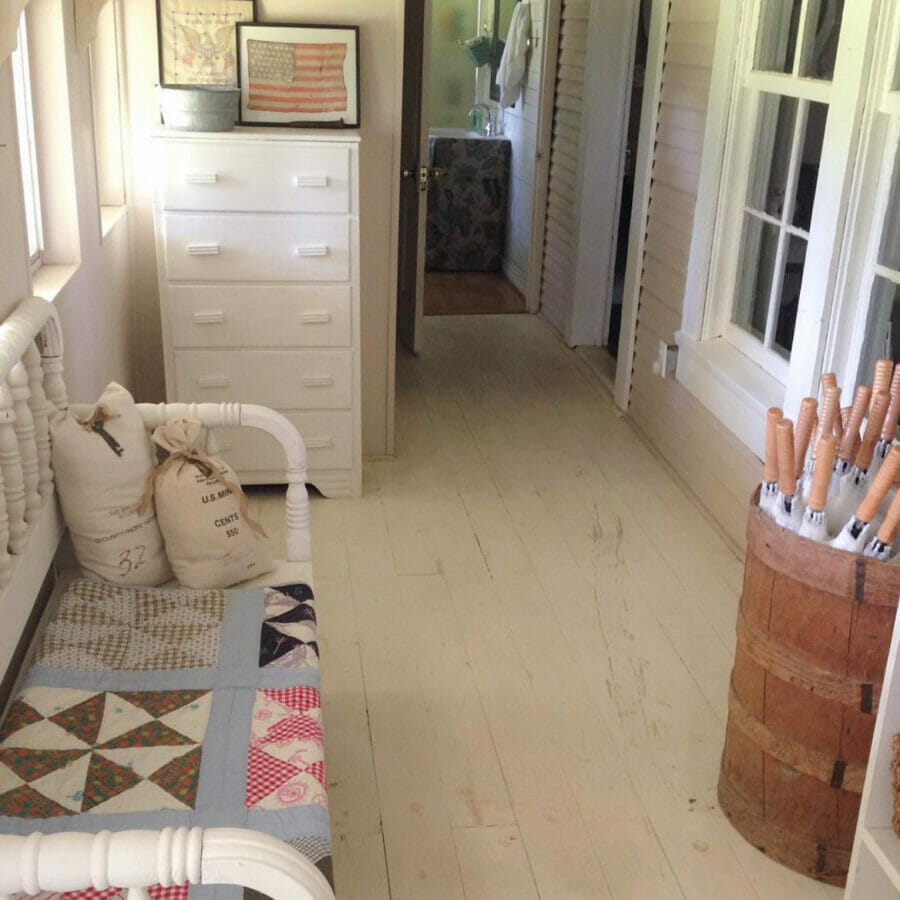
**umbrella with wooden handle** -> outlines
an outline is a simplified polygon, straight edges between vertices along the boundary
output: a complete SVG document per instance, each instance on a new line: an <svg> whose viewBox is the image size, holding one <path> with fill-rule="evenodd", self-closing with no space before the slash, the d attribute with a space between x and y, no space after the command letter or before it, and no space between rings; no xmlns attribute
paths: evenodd
<svg viewBox="0 0 900 900"><path fill-rule="evenodd" d="M792 419L783 419L776 427L779 482L779 492L776 502L774 518L778 524L793 531L798 531L802 518L801 504L796 495L796 481L794 465L794 432Z"/></svg>
<svg viewBox="0 0 900 900"><path fill-rule="evenodd" d="M865 547L872 530L880 505L893 485L895 479L900 471L900 448L896 448L889 455L873 480L866 494L855 513L846 523L830 544L834 547L852 552L861 552Z"/></svg>
<svg viewBox="0 0 900 900"><path fill-rule="evenodd" d="M865 556L882 560L888 560L892 554L892 546L897 537L898 529L900 525L900 491L896 492L885 517L878 529L876 534L865 547L863 552ZM900 452L900 448L894 447L889 455L888 460L896 453ZM886 460L882 470L888 465Z"/></svg>
<svg viewBox="0 0 900 900"><path fill-rule="evenodd" d="M868 482L868 471L872 462L875 446L880 435L891 396L887 391L880 391L873 395L870 411L863 438L855 455L853 467L840 481L838 494L829 504L828 510L829 522L841 523L849 519L860 502L865 495Z"/></svg>
<svg viewBox="0 0 900 900"><path fill-rule="evenodd" d="M880 438L875 448L871 469L880 465L889 452L895 438L898 421L900 417L900 363L894 369L889 392L891 398L882 428Z"/></svg>
<svg viewBox="0 0 900 900"><path fill-rule="evenodd" d="M882 391L889 391L892 379L892 374L894 366L893 361L889 359L878 359L875 364L872 386L873 394Z"/></svg>
<svg viewBox="0 0 900 900"><path fill-rule="evenodd" d="M861 385L856 388L853 402L847 413L847 421L843 425L843 432L838 442L837 459L834 470L831 493L836 498L840 479L851 471L856 453L860 427L868 407L871 396L871 387ZM842 421L839 417L834 421Z"/></svg>
<svg viewBox="0 0 900 900"><path fill-rule="evenodd" d="M829 536L826 513L827 494L830 483L836 449L836 437L830 432L821 437L816 451L815 464L811 486L809 492L809 500L799 531L800 536L819 542L826 542Z"/></svg>
<svg viewBox="0 0 900 900"><path fill-rule="evenodd" d="M779 470L777 444L777 426L783 419L783 412L781 408L773 407L767 410L765 444L764 475L761 487L759 505L761 509L769 515L774 516L775 505L778 497L778 474Z"/></svg>
<svg viewBox="0 0 900 900"><path fill-rule="evenodd" d="M818 402L814 397L807 397L802 400L795 427L794 469L798 480L798 488L802 488L801 480L804 472L806 456L817 420Z"/></svg>
<svg viewBox="0 0 900 900"><path fill-rule="evenodd" d="M804 473L800 496L807 497L811 491L817 453L821 438L826 435L834 436L834 426L835 418L840 416L840 388L831 383L826 383L826 375L833 376L832 372L822 376L823 388L823 400L819 410L818 424L810 443L809 459ZM840 438L835 438L835 448Z"/></svg>

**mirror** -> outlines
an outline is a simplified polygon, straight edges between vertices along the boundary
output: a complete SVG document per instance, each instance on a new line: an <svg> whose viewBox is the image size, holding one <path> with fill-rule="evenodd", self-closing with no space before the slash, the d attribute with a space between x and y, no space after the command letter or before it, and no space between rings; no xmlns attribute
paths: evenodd
<svg viewBox="0 0 900 900"><path fill-rule="evenodd" d="M495 101L499 101L500 92L496 82L497 74L510 24L514 8L520 0L488 0L488 3L493 3L491 22L492 42L494 53L491 61L490 86L490 98Z"/></svg>

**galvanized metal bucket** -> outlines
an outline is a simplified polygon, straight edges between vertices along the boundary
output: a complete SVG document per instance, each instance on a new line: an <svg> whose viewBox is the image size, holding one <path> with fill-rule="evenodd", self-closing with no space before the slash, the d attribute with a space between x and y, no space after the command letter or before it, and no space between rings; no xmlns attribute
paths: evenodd
<svg viewBox="0 0 900 900"><path fill-rule="evenodd" d="M181 85L160 85L157 89L164 123L166 127L174 130L212 132L232 130L238 118L239 88L219 86Z"/></svg>

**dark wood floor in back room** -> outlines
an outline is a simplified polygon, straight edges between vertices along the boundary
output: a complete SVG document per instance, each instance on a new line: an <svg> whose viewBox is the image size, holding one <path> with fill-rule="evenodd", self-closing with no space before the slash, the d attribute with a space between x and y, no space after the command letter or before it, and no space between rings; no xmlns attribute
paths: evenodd
<svg viewBox="0 0 900 900"><path fill-rule="evenodd" d="M447 315L521 313L527 312L524 296L501 273L485 272L456 272L430 271L425 273L424 315Z"/></svg>

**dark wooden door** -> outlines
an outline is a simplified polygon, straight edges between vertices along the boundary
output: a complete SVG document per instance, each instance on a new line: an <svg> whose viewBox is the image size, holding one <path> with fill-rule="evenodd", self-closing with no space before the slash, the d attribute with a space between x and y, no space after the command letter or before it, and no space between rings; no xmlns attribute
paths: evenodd
<svg viewBox="0 0 900 900"><path fill-rule="evenodd" d="M420 177L421 168L427 165L427 148L424 144L423 125L423 93L428 35L426 31L430 0L407 0L405 9L403 93L402 104L400 199L399 208L398 296L397 333L401 345L411 352L416 352L418 334L422 313L425 193Z"/></svg>

